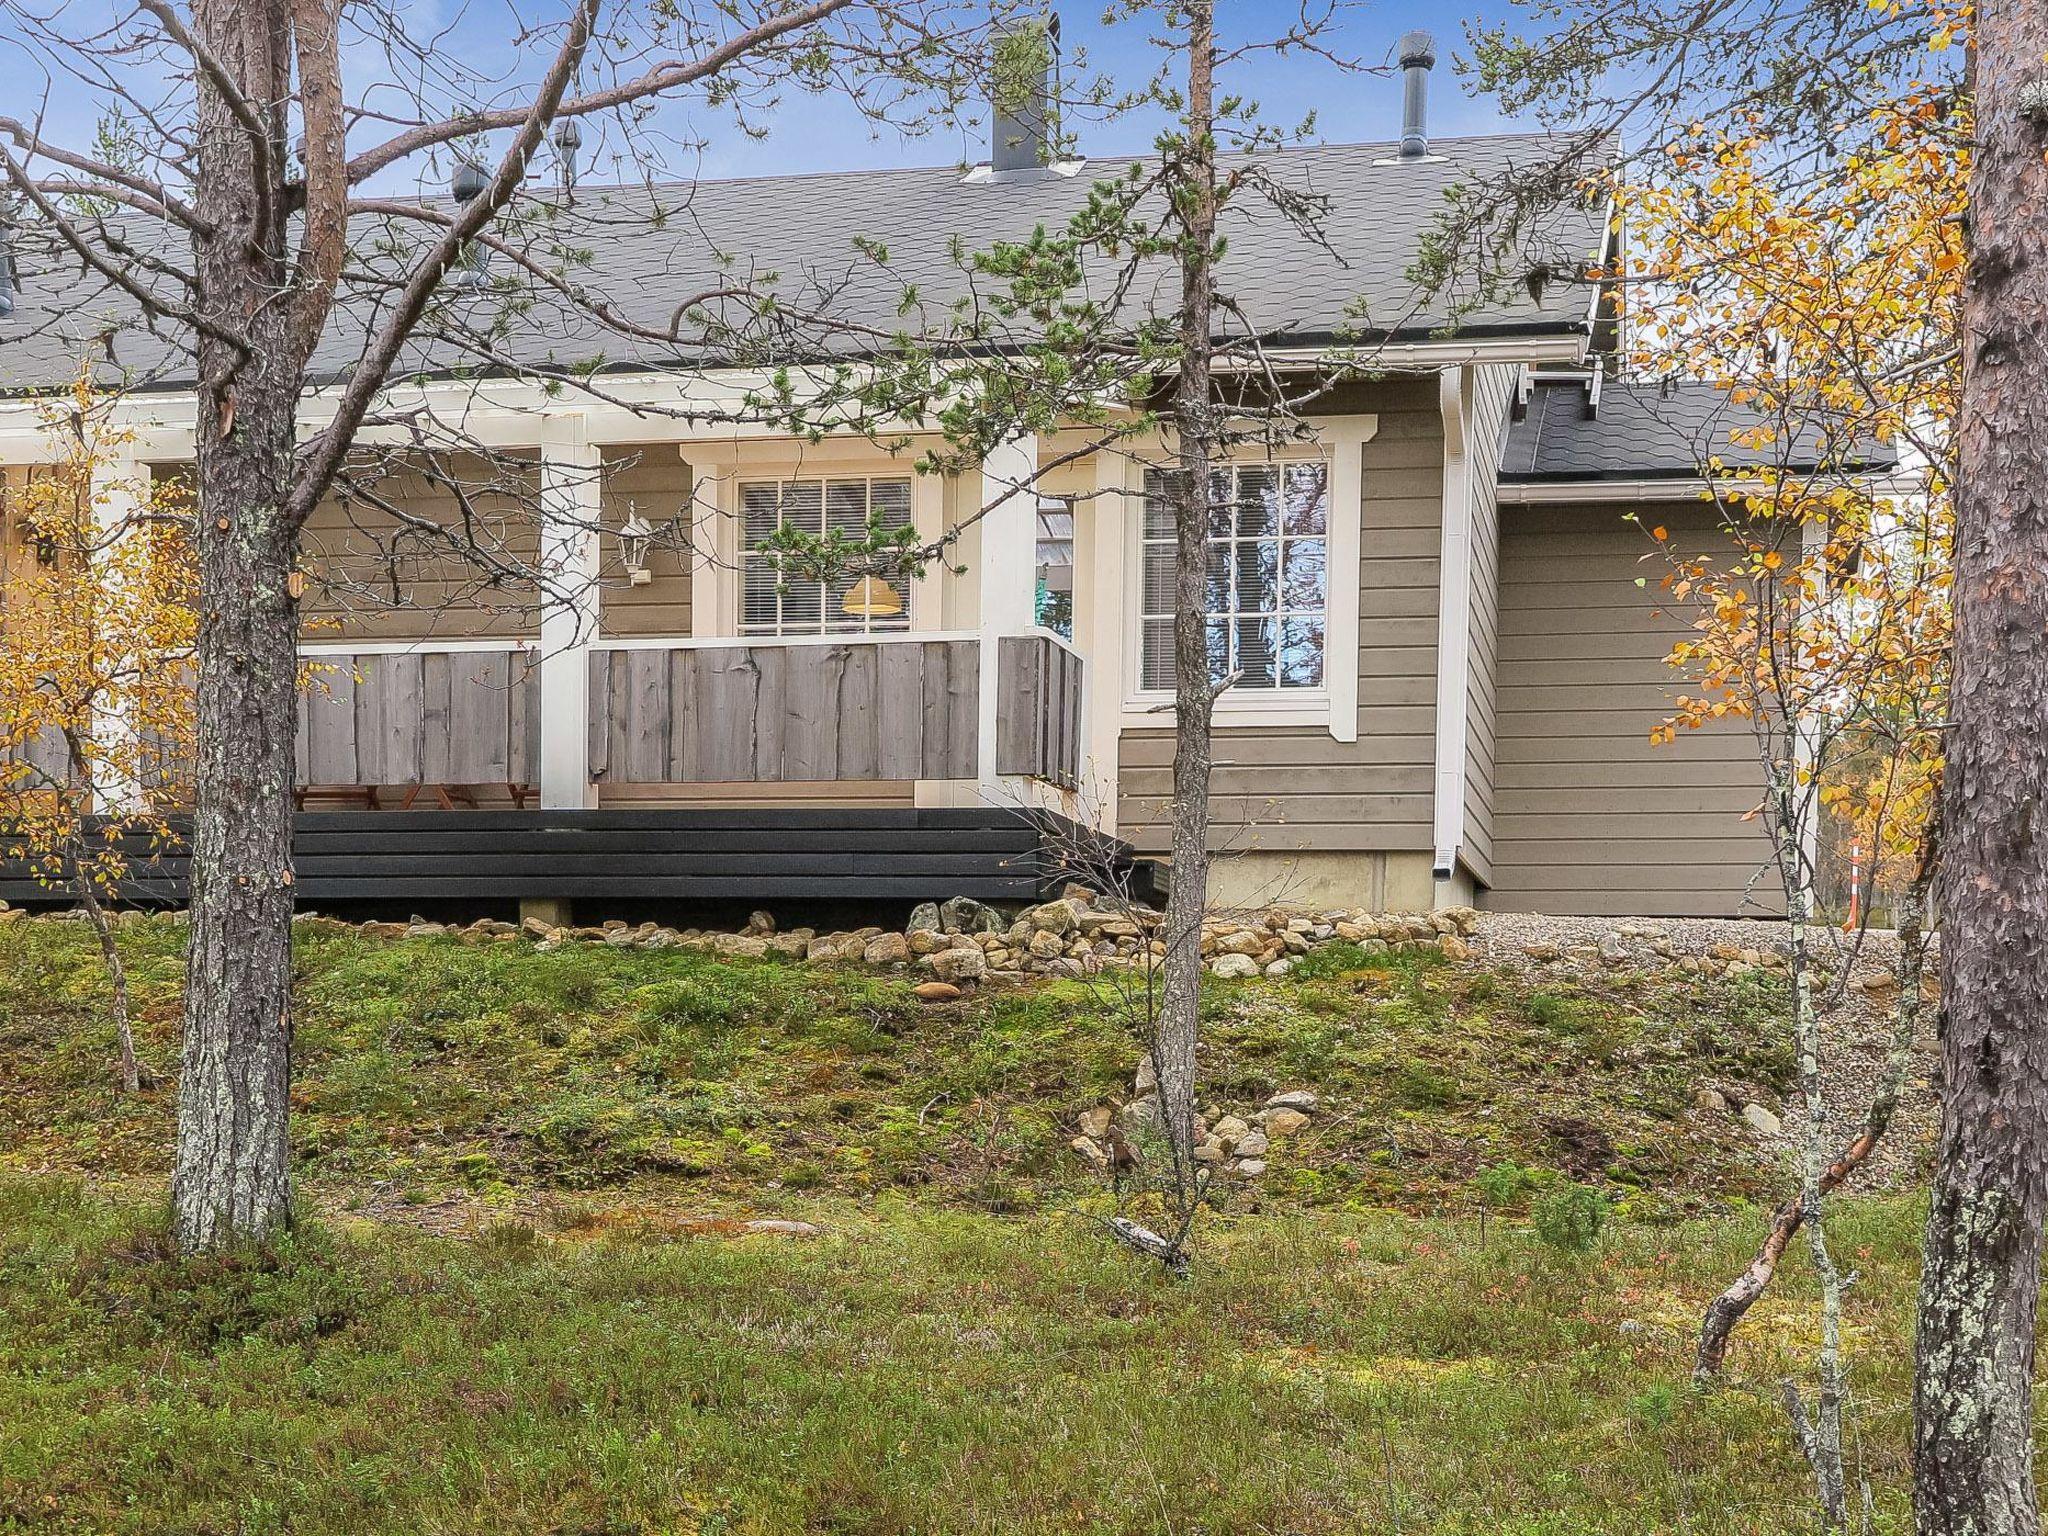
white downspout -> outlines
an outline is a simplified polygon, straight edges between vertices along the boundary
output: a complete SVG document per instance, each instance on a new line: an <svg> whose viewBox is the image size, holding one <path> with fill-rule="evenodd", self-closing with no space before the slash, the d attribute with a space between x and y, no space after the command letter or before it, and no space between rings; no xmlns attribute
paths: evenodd
<svg viewBox="0 0 2048 1536"><path fill-rule="evenodd" d="M1467 697L1469 689L1472 567L1471 474L1468 437L1469 409L1469 370L1449 367L1439 373L1439 401L1444 437L1435 721L1435 772L1433 786L1433 879L1438 906L1457 899L1453 890L1465 827L1467 725Z"/></svg>

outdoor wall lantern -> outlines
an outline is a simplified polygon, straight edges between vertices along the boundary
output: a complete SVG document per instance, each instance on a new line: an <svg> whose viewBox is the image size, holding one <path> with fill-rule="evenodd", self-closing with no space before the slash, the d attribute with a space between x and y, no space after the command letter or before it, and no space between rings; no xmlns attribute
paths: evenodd
<svg viewBox="0 0 2048 1536"><path fill-rule="evenodd" d="M647 585L653 578L647 563L647 558L654 535L654 529L637 511L630 502L628 512L618 532L623 560L631 585Z"/></svg>

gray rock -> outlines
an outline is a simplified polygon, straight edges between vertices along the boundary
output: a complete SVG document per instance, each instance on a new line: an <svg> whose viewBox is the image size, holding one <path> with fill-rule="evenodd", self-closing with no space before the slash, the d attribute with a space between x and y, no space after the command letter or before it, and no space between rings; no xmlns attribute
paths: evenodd
<svg viewBox="0 0 2048 1536"><path fill-rule="evenodd" d="M1268 1165L1266 1161L1256 1158L1245 1158L1236 1165L1236 1171L1241 1177L1254 1178L1264 1174L1267 1170Z"/></svg>
<svg viewBox="0 0 2048 1536"><path fill-rule="evenodd" d="M979 981L986 977L989 967L981 950L976 947L962 947L940 951L926 956L924 962L941 981L957 984Z"/></svg>
<svg viewBox="0 0 2048 1536"><path fill-rule="evenodd" d="M1264 1107L1269 1110L1291 1110L1307 1115L1313 1115L1319 1107L1319 1096L1311 1089L1292 1089L1277 1092L1266 1099Z"/></svg>
<svg viewBox="0 0 2048 1536"><path fill-rule="evenodd" d="M898 965L907 963L910 957L909 945L904 935L899 933L884 933L869 942L862 955L863 962L871 966Z"/></svg>
<svg viewBox="0 0 2048 1536"><path fill-rule="evenodd" d="M1078 912L1074 905L1064 900L1056 900L1026 909L1021 915L1021 921L1027 925L1030 931L1064 936L1073 933L1078 925Z"/></svg>
<svg viewBox="0 0 2048 1536"><path fill-rule="evenodd" d="M927 901L914 907L906 925L906 931L911 932L927 931L932 932L941 931L942 927L940 909L937 903Z"/></svg>
<svg viewBox="0 0 2048 1536"><path fill-rule="evenodd" d="M1071 1149L1085 1160L1095 1172L1103 1172L1108 1169L1109 1161L1107 1153L1096 1141L1085 1135L1076 1135L1069 1143Z"/></svg>
<svg viewBox="0 0 2048 1536"><path fill-rule="evenodd" d="M1006 925L1000 914L982 902L962 896L957 896L946 901L939 910L940 922L944 931L951 933L995 933L1003 931Z"/></svg>
<svg viewBox="0 0 2048 1536"><path fill-rule="evenodd" d="M1753 1129L1764 1135L1773 1136L1781 1133L1782 1125L1777 1114L1760 1104L1754 1102L1745 1105L1741 1111L1742 1117Z"/></svg>
<svg viewBox="0 0 2048 1536"><path fill-rule="evenodd" d="M1156 1133L1163 1128L1163 1116L1157 1096L1149 1094L1126 1103L1116 1113L1117 1122L1132 1139Z"/></svg>
<svg viewBox="0 0 2048 1536"><path fill-rule="evenodd" d="M1226 953L1217 957L1210 966L1211 973L1219 978L1240 979L1256 976L1259 972L1258 962L1248 954Z"/></svg>
<svg viewBox="0 0 2048 1536"><path fill-rule="evenodd" d="M1263 1157L1270 1148L1270 1138L1264 1130L1253 1129L1248 1131L1237 1140L1234 1150L1241 1158Z"/></svg>

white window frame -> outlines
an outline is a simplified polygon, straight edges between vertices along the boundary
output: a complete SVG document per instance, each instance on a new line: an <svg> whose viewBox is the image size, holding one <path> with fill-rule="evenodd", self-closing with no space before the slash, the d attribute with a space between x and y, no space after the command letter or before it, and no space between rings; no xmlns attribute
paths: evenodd
<svg viewBox="0 0 2048 1536"><path fill-rule="evenodd" d="M817 628L789 629L782 611L785 599L777 597L778 616L773 626L749 628L746 619L747 579L757 557L747 537L747 492L751 487L774 486L777 492L779 525L787 515L783 504L788 486L810 483L819 486L821 531L828 526L830 489L834 483L860 482L864 487L864 510L867 517L873 517L873 489L879 481L903 486L905 527L916 530L916 474L906 469L900 471L820 468L807 473L774 474L742 472L736 476L735 497L737 521L736 618L739 635L748 638L784 638L813 635L858 639L911 632L916 627L917 582L903 578L895 582L904 603L904 613L891 621L880 623L868 616L840 623L833 622L831 584L820 581L820 610Z"/></svg>
<svg viewBox="0 0 2048 1536"><path fill-rule="evenodd" d="M1377 433L1376 415L1333 418L1318 427L1318 443L1271 453L1253 448L1230 456L1229 468L1322 461L1328 467L1328 507L1325 529L1326 573L1323 687L1316 689L1229 689L1217 699L1213 713L1218 726L1321 726L1340 742L1358 739L1358 647L1363 444ZM1124 729L1170 729L1176 721L1172 690L1143 688L1144 507L1140 483L1124 517L1125 603L1122 725Z"/></svg>

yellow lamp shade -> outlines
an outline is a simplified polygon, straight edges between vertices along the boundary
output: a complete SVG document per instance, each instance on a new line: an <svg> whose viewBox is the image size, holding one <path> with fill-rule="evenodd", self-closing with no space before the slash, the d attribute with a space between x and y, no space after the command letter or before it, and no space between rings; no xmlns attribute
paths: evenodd
<svg viewBox="0 0 2048 1536"><path fill-rule="evenodd" d="M849 591L841 603L842 612L848 616L865 618L898 616L903 613L904 609L901 597L889 583L878 577L871 575L861 578Z"/></svg>

